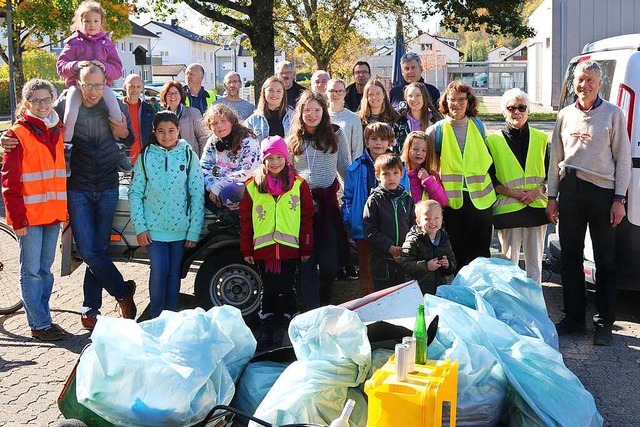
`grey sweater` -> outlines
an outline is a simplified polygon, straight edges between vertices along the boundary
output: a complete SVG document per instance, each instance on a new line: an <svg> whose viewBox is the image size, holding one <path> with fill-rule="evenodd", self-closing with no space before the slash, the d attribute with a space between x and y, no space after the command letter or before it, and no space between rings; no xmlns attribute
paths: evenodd
<svg viewBox="0 0 640 427"><path fill-rule="evenodd" d="M551 141L551 148L548 178L548 194L553 197L557 196L559 180L565 175L565 167L575 168L578 178L603 188L615 189L615 195L625 195L629 184L631 173L631 161L630 144L626 128L626 123L622 110L613 104L603 100L601 105L588 111L582 111L574 104L567 106L559 112Z"/></svg>
<svg viewBox="0 0 640 427"><path fill-rule="evenodd" d="M364 151L363 146L363 128L360 118L353 112L345 108L341 112L336 112L329 110L332 124L339 126L345 134L351 155L350 161L353 161L357 158L362 155Z"/></svg>

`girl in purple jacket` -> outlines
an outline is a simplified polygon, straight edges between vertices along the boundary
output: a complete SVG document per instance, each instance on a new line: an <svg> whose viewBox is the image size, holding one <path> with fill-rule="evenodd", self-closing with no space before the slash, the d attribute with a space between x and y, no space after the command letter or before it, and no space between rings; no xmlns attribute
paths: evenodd
<svg viewBox="0 0 640 427"><path fill-rule="evenodd" d="M57 61L57 71L61 78L65 78L65 84L69 88L66 100L64 119L64 143L70 143L72 139L80 105L83 99L77 86L79 69L92 64L98 66L104 70L105 78L105 84L92 85L88 91L97 95L104 90L102 97L108 106L110 118L120 123L123 119L116 97L110 87L116 79L122 76L122 64L118 55L117 50L108 33L103 30L106 15L105 11L98 2L88 0L81 3L75 12L73 25L75 29L74 33L65 40L65 45Z"/></svg>
<svg viewBox="0 0 640 427"><path fill-rule="evenodd" d="M422 200L432 199L438 201L442 207L448 203L448 198L442 184L438 173L439 167L439 160L433 140L424 132L420 131L412 131L407 137L403 146L401 157L408 172L411 194L413 199L416 203Z"/></svg>

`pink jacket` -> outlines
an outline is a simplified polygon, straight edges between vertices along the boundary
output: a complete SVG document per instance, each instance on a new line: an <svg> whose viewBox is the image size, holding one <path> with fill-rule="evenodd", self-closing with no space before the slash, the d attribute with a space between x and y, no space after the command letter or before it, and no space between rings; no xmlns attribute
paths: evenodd
<svg viewBox="0 0 640 427"><path fill-rule="evenodd" d="M446 206L448 202L448 197L444 189L438 174L428 176L421 181L418 177L418 170L410 170L408 173L412 198L416 203L422 200L423 191L426 190L428 198L438 201L442 207Z"/></svg>
<svg viewBox="0 0 640 427"><path fill-rule="evenodd" d="M68 88L75 85L78 78L78 71L76 67L77 62L94 60L102 62L105 66L105 75L108 86L112 86L113 82L122 76L122 64L117 52L117 48L110 38L109 34L105 32L101 32L93 36L88 35L76 30L70 37L65 40L65 45L57 61L56 65L59 76L65 79L65 83Z"/></svg>

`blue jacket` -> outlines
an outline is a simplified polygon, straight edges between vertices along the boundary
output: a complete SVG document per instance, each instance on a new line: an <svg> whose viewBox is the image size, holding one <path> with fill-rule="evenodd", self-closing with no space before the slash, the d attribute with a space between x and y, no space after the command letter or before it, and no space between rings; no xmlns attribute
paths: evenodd
<svg viewBox="0 0 640 427"><path fill-rule="evenodd" d="M363 227L363 217L364 207L372 189L378 186L379 182L375 179L374 163L368 149L366 149L362 155L352 162L347 171L345 182L342 208L343 220L346 228L349 232L350 238L354 240L365 238ZM408 176L405 168L401 184L406 190L410 188Z"/></svg>
<svg viewBox="0 0 640 427"><path fill-rule="evenodd" d="M185 140L180 140L174 149L168 150L157 144L151 144L142 152L134 167L134 173L129 192L130 214L137 235L148 230L152 240L167 242L183 240L198 241L203 226L204 214L204 180L197 156Z"/></svg>
<svg viewBox="0 0 640 427"><path fill-rule="evenodd" d="M248 128L252 129L256 136L256 140L260 143L265 138L269 136L269 127L267 117L256 111L243 122ZM294 118L294 110L291 108L287 108L282 120L285 135L279 135L285 139L288 135L289 131Z"/></svg>
<svg viewBox="0 0 640 427"><path fill-rule="evenodd" d="M138 111L139 116L140 134L141 148L146 147L149 143L149 138L152 132L153 126L153 118L155 114L153 107L148 103L142 100L140 107Z"/></svg>

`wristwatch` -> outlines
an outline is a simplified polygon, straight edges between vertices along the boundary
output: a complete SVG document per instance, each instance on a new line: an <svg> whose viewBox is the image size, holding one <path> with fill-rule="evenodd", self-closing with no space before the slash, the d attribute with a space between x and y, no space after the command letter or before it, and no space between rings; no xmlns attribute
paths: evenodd
<svg viewBox="0 0 640 427"><path fill-rule="evenodd" d="M616 201L622 204L623 205L625 205L627 201L625 196L615 195L614 197L614 201Z"/></svg>

